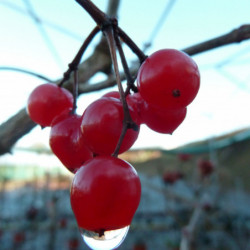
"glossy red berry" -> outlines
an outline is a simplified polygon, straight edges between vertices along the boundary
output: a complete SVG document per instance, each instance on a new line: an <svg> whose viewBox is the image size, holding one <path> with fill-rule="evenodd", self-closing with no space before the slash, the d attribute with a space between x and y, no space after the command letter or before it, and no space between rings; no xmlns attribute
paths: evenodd
<svg viewBox="0 0 250 250"><path fill-rule="evenodd" d="M141 96L139 92L132 94L128 94L126 97L127 104L129 107L129 108L133 110L137 115L133 117L137 120L135 121L137 124L141 124L141 106L144 105L144 101ZM111 97L120 100L120 95L118 91L112 91L107 93L102 97Z"/></svg>
<svg viewBox="0 0 250 250"><path fill-rule="evenodd" d="M95 154L100 155L111 155L114 151L119 140L122 130L124 115L122 104L118 99L107 97L102 97L91 104L87 107L82 117L81 127L84 139L86 144ZM119 153L125 152L133 145L137 138L139 133L139 129L135 130L132 128L128 129L123 140L120 148ZM138 115L131 109L129 109L132 118L135 122L138 118L133 118Z"/></svg>
<svg viewBox="0 0 250 250"><path fill-rule="evenodd" d="M86 162L76 173L72 183L70 196L72 209L76 218L79 228L100 233L104 231L120 229L129 225L140 202L141 186L139 178L134 168L127 162L123 160L109 156L98 156Z"/></svg>
<svg viewBox="0 0 250 250"><path fill-rule="evenodd" d="M27 111L31 119L38 124L44 127L50 126L54 118L59 115L63 112L72 110L73 104L73 96L68 90L58 87L56 84L48 83L39 86L34 89L28 98Z"/></svg>
<svg viewBox="0 0 250 250"><path fill-rule="evenodd" d="M112 92L108 92L101 97L110 97L118 99L120 99L120 95L118 91L110 91Z"/></svg>
<svg viewBox="0 0 250 250"><path fill-rule="evenodd" d="M73 173L87 160L92 158L93 154L85 144L83 139L82 134L80 127L81 121L81 116L74 114L65 113L59 116L53 121L50 133L49 142L51 149L53 152L67 169Z"/></svg>
<svg viewBox="0 0 250 250"><path fill-rule="evenodd" d="M200 74L197 66L193 59L183 52L173 49L163 49L154 53L147 58L141 66L138 72L137 82L139 91L144 100L152 105L163 108L184 108L193 101L199 89L200 83Z"/></svg>
<svg viewBox="0 0 250 250"><path fill-rule="evenodd" d="M172 134L177 128L184 120L186 116L187 111L187 107L181 108L177 108L173 109L169 108L157 108L153 106L146 103L145 104L142 108L141 114L142 118L142 122L146 124L149 128L159 133Z"/></svg>

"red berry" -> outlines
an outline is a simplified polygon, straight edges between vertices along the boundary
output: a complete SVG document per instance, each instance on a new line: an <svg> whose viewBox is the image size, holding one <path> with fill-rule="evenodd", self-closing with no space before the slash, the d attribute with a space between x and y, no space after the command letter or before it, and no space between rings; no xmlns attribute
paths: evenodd
<svg viewBox="0 0 250 250"><path fill-rule="evenodd" d="M163 108L184 108L193 101L199 89L200 83L200 74L197 66L193 59L183 52L173 49L164 49L156 52L149 56L139 68L137 82L139 91L147 103Z"/></svg>
<svg viewBox="0 0 250 250"><path fill-rule="evenodd" d="M49 143L52 151L58 158L67 169L73 173L87 160L92 158L93 154L88 148L85 144L83 138L82 133L80 128L81 120L81 116L74 114L69 114L67 113L57 117L53 122L50 133Z"/></svg>
<svg viewBox="0 0 250 250"><path fill-rule="evenodd" d="M102 97L91 104L87 107L82 117L82 121L81 126L82 131L85 142L88 146L95 154L100 155L111 155L114 151L119 140L122 130L124 115L122 104L119 100L114 98L108 97ZM123 141L121 145L119 153L125 152L133 145L137 138L139 133L139 129L135 130L132 128L127 130ZM138 120L136 112L130 109L131 116L134 121Z"/></svg>
<svg viewBox="0 0 250 250"><path fill-rule="evenodd" d="M192 157L192 155L183 153L179 153L181 154L178 154L178 159L183 162L189 161Z"/></svg>
<svg viewBox="0 0 250 250"><path fill-rule="evenodd" d="M173 184L177 181L183 178L183 174L181 172L177 171L169 171L165 172L163 176L163 180L164 182L169 184Z"/></svg>
<svg viewBox="0 0 250 250"><path fill-rule="evenodd" d="M140 180L134 168L130 164L123 160L109 156L98 156L86 162L76 173L73 180L71 188L71 205L79 227L83 229L100 233L104 231L120 229L129 225L140 202L141 189Z"/></svg>
<svg viewBox="0 0 250 250"><path fill-rule="evenodd" d="M157 108L154 106L145 103L141 112L142 120L142 122L146 124L149 128L159 133L172 134L183 121L184 120L186 116L187 108L169 109L171 108Z"/></svg>
<svg viewBox="0 0 250 250"><path fill-rule="evenodd" d="M73 237L69 239L68 244L69 250L76 250L79 246L79 240L77 238Z"/></svg>
<svg viewBox="0 0 250 250"><path fill-rule="evenodd" d="M202 159L198 161L198 166L201 176L204 177L209 176L214 170L214 166L212 162L208 160L206 160Z"/></svg>
<svg viewBox="0 0 250 250"><path fill-rule="evenodd" d="M63 112L68 111L73 108L73 97L71 93L67 90L59 87L56 84L49 83L38 86L34 89L28 98L27 111L31 119L38 124L44 127L50 126L54 118L59 115Z"/></svg>
<svg viewBox="0 0 250 250"><path fill-rule="evenodd" d="M65 218L61 218L59 221L59 227L62 228L66 228L68 223L67 219Z"/></svg>
<svg viewBox="0 0 250 250"><path fill-rule="evenodd" d="M118 91L112 91L110 92L109 92L103 95L102 97L110 97L118 99L120 99L120 95Z"/></svg>
<svg viewBox="0 0 250 250"><path fill-rule="evenodd" d="M23 243L25 240L26 239L25 234L24 232L16 232L13 237L13 239L14 243L19 244Z"/></svg>
<svg viewBox="0 0 250 250"><path fill-rule="evenodd" d="M147 248L145 244L146 243L136 243L135 245L134 243L133 250L146 250Z"/></svg>
<svg viewBox="0 0 250 250"><path fill-rule="evenodd" d="M141 124L141 106L144 105L144 101L141 96L139 92L138 93L130 94L127 95L126 98L127 103L130 109L132 109L136 114L137 112L137 116L135 117L134 118L138 119L135 121L137 124ZM112 91L107 93L102 97L110 97L121 100L120 99L120 95L118 91Z"/></svg>

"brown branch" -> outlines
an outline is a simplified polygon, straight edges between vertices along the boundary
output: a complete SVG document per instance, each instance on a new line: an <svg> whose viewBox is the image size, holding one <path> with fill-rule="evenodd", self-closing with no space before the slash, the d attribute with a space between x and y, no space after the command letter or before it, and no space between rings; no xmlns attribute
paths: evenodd
<svg viewBox="0 0 250 250"><path fill-rule="evenodd" d="M10 151L12 147L21 137L29 132L36 124L32 121L30 119L28 115L27 114L25 109L23 109L7 120L5 123L1 124L0 129L0 155L4 154Z"/></svg>
<svg viewBox="0 0 250 250"><path fill-rule="evenodd" d="M240 28L235 29L228 33L210 40L195 45L184 49L182 50L191 56L196 54L210 50L216 48L226 45L234 43L239 43L245 40L250 39L250 24L246 24L239 27Z"/></svg>

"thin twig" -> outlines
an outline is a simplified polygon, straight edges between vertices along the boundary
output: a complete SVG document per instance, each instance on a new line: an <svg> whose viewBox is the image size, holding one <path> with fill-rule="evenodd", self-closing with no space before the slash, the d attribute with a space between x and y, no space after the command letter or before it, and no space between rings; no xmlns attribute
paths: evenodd
<svg viewBox="0 0 250 250"><path fill-rule="evenodd" d="M36 73L35 72L23 69L14 67L10 67L5 66L1 67L0 66L0 70L16 71L22 73L34 76L35 77L39 78L46 81L47 82L49 82L51 83L56 82L47 77L40 74Z"/></svg>
<svg viewBox="0 0 250 250"><path fill-rule="evenodd" d="M147 57L144 53L134 42L120 27L117 27L117 32L120 37L127 45L138 57L140 61L141 65L144 62Z"/></svg>
<svg viewBox="0 0 250 250"><path fill-rule="evenodd" d="M82 57L87 48L93 39L100 30L98 26L96 26L85 40L81 47L80 48L78 52L71 63L69 64L69 68L64 74L64 76L62 80L60 81L59 86L61 87L65 81L67 81L70 77L71 72L77 70L78 66L80 63Z"/></svg>
<svg viewBox="0 0 250 250"><path fill-rule="evenodd" d="M190 55L190 56L216 48L226 45L234 43L238 43L248 39L250 39L250 24L246 24L239 27L226 34L206 41L187 48L183 49L183 51Z"/></svg>
<svg viewBox="0 0 250 250"><path fill-rule="evenodd" d="M115 150L113 154L116 158L119 153L120 147L124 138L128 128L131 128L137 126L133 121L130 115L129 109L127 104L125 95L121 82L118 65L116 51L116 46L113 29L109 28L110 29L105 29L104 33L107 39L109 46L111 56L113 64L116 77L116 79L119 91L122 104L124 113L123 123L122 130L118 143Z"/></svg>
<svg viewBox="0 0 250 250"><path fill-rule="evenodd" d="M131 88L134 92L136 92L138 91L136 86L134 84L134 80L136 80L132 78L129 67L128 66L126 58L120 42L120 40L118 36L115 36L115 40L116 44L121 60L123 67L124 72L127 80L127 88L125 92L125 97L129 92Z"/></svg>

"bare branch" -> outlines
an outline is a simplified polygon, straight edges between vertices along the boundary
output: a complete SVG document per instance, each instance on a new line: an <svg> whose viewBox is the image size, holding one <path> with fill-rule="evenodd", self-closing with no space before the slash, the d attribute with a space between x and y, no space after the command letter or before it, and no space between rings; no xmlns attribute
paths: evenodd
<svg viewBox="0 0 250 250"><path fill-rule="evenodd" d="M183 51L190 55L190 56L216 48L226 45L234 43L239 43L245 40L250 39L250 25L246 24L248 25L242 25L241 27L237 28L226 34L215 38L193 46L183 49Z"/></svg>

